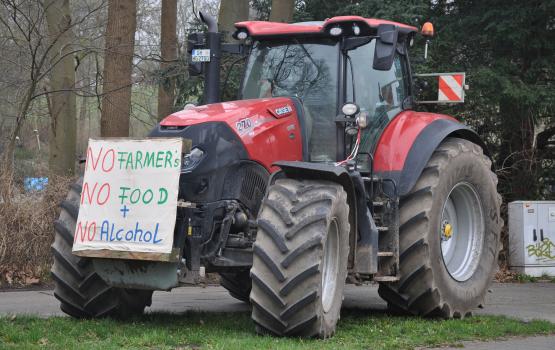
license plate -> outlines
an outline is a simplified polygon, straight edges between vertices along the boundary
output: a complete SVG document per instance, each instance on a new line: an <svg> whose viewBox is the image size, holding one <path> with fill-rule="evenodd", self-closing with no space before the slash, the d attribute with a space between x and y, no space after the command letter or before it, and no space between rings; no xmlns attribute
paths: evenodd
<svg viewBox="0 0 555 350"><path fill-rule="evenodd" d="M192 52L192 62L210 62L210 50L208 49L194 49Z"/></svg>

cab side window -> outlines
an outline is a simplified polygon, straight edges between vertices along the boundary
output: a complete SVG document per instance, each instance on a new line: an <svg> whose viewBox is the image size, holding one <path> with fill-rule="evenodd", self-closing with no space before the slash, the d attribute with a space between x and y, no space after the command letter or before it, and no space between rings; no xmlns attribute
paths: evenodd
<svg viewBox="0 0 555 350"><path fill-rule="evenodd" d="M379 71L372 68L375 40L348 53L353 69L355 94L353 98L351 75L350 71L351 67L348 67L347 78L347 98L355 101L359 106L362 113L368 113L368 126L363 130L359 152L372 153L380 135L391 119L401 112L403 107L403 102L408 95L408 73L406 67L405 57L397 53L390 71Z"/></svg>

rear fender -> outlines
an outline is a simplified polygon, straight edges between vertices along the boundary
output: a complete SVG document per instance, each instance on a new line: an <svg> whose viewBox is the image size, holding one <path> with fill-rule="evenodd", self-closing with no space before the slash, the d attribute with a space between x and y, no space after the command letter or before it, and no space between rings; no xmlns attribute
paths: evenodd
<svg viewBox="0 0 555 350"><path fill-rule="evenodd" d="M363 184L362 178L358 172L349 172L343 167L320 163L296 162L281 161L273 164L280 167L281 171L273 174L270 180L271 185L276 179L284 177L302 179L315 179L331 181L342 185L347 194L347 198L349 207L350 235L350 249L348 265L350 269L354 268L356 261L357 241L369 243L371 240L370 236L375 233L370 232L372 218L369 214L366 204L366 195ZM358 231L360 235L360 240L357 234Z"/></svg>
<svg viewBox="0 0 555 350"><path fill-rule="evenodd" d="M445 115L410 111L404 111L397 116L387 126L379 140L374 155L374 172L384 178L390 179L394 181L395 186L385 186L384 190L390 195L402 196L408 194L415 184L430 158L442 141L449 137L456 137L468 140L482 147L486 156L490 156L486 146L480 138L472 129L453 118Z"/></svg>

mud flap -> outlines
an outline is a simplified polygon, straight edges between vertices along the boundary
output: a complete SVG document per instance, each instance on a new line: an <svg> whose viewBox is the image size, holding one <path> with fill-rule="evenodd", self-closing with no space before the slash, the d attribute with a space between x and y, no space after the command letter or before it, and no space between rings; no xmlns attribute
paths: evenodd
<svg viewBox="0 0 555 350"><path fill-rule="evenodd" d="M368 209L366 215L369 219L369 229L364 235L361 229L360 238L357 244L357 248L355 260L355 273L364 274L368 275L377 273L378 267L378 237L379 233L374 221Z"/></svg>

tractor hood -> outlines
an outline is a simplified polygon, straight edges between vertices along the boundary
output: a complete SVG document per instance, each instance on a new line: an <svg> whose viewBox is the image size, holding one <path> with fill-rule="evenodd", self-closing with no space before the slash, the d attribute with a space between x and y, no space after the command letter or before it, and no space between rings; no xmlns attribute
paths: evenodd
<svg viewBox="0 0 555 350"><path fill-rule="evenodd" d="M174 113L165 118L159 125L166 127L177 126L187 126L201 123L212 122L225 122L238 132L242 131L249 128L248 121L242 125L236 125L239 121L250 118L254 118L252 122L257 121L262 117L276 119L288 117L294 113L294 104L290 98L278 97L280 98L271 98L233 101L197 106Z"/></svg>
<svg viewBox="0 0 555 350"><path fill-rule="evenodd" d="M272 98L245 100L217 103L193 107L174 113L167 117L156 127L151 136L162 137L173 137L178 136L192 140L192 147L210 148L222 138L228 139L232 144L241 144L248 155L247 159L257 162L262 165L270 172L279 169L271 164L277 161L286 160L303 160L303 156L307 151L307 137L303 133L303 123L298 111L302 109L300 102L294 98L279 97ZM231 142L232 138L240 142ZM221 152L228 152L222 148Z"/></svg>

